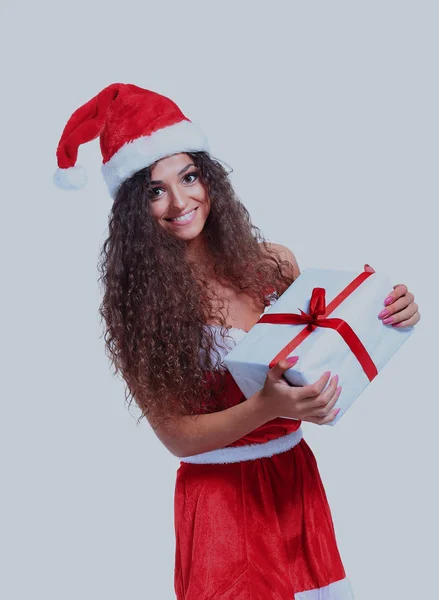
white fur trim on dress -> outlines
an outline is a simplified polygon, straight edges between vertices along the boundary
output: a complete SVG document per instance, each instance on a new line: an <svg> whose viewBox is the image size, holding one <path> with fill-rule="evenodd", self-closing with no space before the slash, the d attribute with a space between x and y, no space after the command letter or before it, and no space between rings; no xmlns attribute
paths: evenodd
<svg viewBox="0 0 439 600"><path fill-rule="evenodd" d="M227 447L195 455L178 458L183 462L194 463L196 464L231 463L257 459L257 458L268 457L287 451L299 443L303 436L303 431L299 426L299 429L291 433L263 443Z"/></svg>
<svg viewBox="0 0 439 600"><path fill-rule="evenodd" d="M158 130L147 136L143 136L124 144L101 168L102 173L111 197L114 198L118 189L123 181L130 177L136 172L152 164L161 158L182 152L199 151L209 151L209 144L207 138L199 126L193 122L185 120Z"/></svg>
<svg viewBox="0 0 439 600"><path fill-rule="evenodd" d="M354 600L354 594L348 577L332 583L324 587L301 592L295 593L294 600Z"/></svg>

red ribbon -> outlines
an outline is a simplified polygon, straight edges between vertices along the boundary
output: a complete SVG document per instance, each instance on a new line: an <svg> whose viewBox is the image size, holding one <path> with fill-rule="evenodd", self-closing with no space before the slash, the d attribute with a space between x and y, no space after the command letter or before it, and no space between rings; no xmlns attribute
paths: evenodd
<svg viewBox="0 0 439 600"><path fill-rule="evenodd" d="M373 273L369 272L363 272L358 276L347 286L326 306L325 289L317 287L313 289L309 307L309 314L299 309L301 314L290 313L264 314L257 323L286 324L300 325L304 324L308 325L276 355L268 365L271 369L277 362L285 358L305 339L318 327L325 327L334 329L341 335L358 360L369 380L372 381L378 373L376 366L359 338L346 321L338 318L327 318L339 305Z"/></svg>

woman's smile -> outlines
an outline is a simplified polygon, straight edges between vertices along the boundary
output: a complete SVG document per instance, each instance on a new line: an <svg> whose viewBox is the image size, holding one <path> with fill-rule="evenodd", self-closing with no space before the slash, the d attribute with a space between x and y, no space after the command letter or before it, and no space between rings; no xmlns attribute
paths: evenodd
<svg viewBox="0 0 439 600"><path fill-rule="evenodd" d="M193 247L197 247L201 240L200 235L204 227L210 211L210 200L206 186L197 167L190 155L182 152L161 159L155 163L151 170L149 184L150 188L151 214L170 234L176 236L185 241Z"/></svg>
<svg viewBox="0 0 439 600"><path fill-rule="evenodd" d="M186 225L192 222L195 217L196 213L195 211L196 211L198 207L195 207L194 209L184 215L183 215L179 217L170 218L166 218L165 220L179 226Z"/></svg>

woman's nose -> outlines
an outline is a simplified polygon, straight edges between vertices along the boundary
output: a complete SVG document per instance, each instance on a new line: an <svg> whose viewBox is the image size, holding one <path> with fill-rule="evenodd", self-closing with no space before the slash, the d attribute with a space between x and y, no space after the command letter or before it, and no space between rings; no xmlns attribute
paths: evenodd
<svg viewBox="0 0 439 600"><path fill-rule="evenodd" d="M185 207L187 203L187 199L184 193L180 191L172 191L171 194L171 202L172 206L179 208L181 208Z"/></svg>

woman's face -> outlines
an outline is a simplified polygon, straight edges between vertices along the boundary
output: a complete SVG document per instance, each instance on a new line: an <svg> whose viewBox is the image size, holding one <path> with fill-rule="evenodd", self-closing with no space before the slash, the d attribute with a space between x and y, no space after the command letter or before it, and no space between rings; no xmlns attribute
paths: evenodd
<svg viewBox="0 0 439 600"><path fill-rule="evenodd" d="M151 212L161 226L171 233L185 240L191 240L197 237L202 230L210 210L210 199L196 167L191 158L185 153L180 153L163 158L153 165L151 172L151 185L152 189L151 206ZM185 215L189 217L186 219L172 220Z"/></svg>

